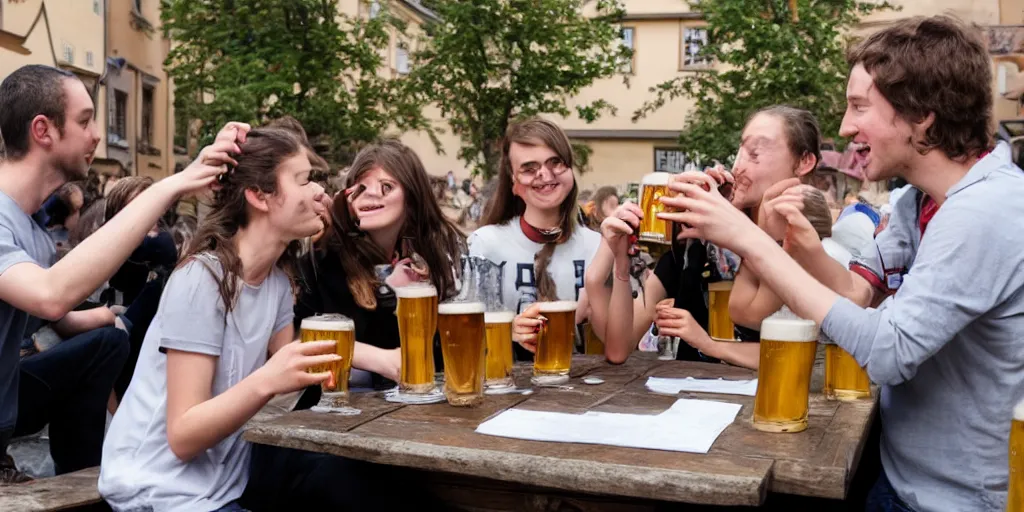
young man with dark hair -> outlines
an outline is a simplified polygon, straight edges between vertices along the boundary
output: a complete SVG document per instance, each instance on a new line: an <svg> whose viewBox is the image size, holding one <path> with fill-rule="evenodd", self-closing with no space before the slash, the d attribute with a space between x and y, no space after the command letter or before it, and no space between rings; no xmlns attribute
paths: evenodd
<svg viewBox="0 0 1024 512"><path fill-rule="evenodd" d="M847 92L848 106L840 134L851 139L871 181L904 177L914 188L897 203L886 230L878 235L870 258L855 263L852 272L829 260L793 200L796 189L772 191L768 222L789 223L782 247L728 204L708 177L689 173L671 185L681 196L663 201L681 211L663 217L686 224L682 232L733 248L796 314L821 324L823 332L854 357L882 387L881 401L883 473L869 496L868 509L936 511L1003 510L1007 499L1009 430L1015 403L1024 396L1024 248L1024 229L1011 227L1024 215L1024 174L1012 161L1010 147L1003 143L991 148L992 101L990 59L978 32L949 17L905 19L872 35L850 53L851 72Z"/></svg>
<svg viewBox="0 0 1024 512"><path fill-rule="evenodd" d="M0 134L6 151L0 163L0 454L5 454L11 437L31 434L50 424L51 452L58 474L99 465L108 397L128 352L127 335L113 327L114 315L106 308L72 311L119 268L159 218L180 195L206 189L223 170L223 163L234 163L228 152L238 152L237 140L243 140L249 126L230 123L189 168L150 187L109 222L55 264L55 246L44 229L30 217L66 181L85 178L100 139L92 100L83 83L69 72L46 66L33 65L20 68L0 82ZM53 348L21 360L19 350L22 339L45 321L52 322L51 327L67 339ZM5 455L0 459L0 483L15 483L27 480Z"/></svg>

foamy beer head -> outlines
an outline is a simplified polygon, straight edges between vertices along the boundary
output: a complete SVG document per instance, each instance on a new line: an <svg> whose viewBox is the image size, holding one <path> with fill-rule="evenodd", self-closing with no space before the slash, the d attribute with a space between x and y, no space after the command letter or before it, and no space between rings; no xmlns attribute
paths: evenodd
<svg viewBox="0 0 1024 512"><path fill-rule="evenodd" d="M436 288L432 285L423 283L425 284L416 284L395 288L394 291L397 298L402 299L420 299L436 297L437 293Z"/></svg>
<svg viewBox="0 0 1024 512"><path fill-rule="evenodd" d="M485 304L478 302L467 302L465 303L458 302L454 303L444 303L439 305L438 310L438 315L464 315L483 314L486 310Z"/></svg>
<svg viewBox="0 0 1024 512"><path fill-rule="evenodd" d="M510 324L514 321L515 313L511 311L502 311L498 312L485 312L485 324Z"/></svg>
<svg viewBox="0 0 1024 512"><path fill-rule="evenodd" d="M656 172L644 176L641 181L640 194L640 207L644 215L640 225L640 238L648 240L663 241L670 241L672 236L672 227L670 222L657 218L657 214L667 210L660 200L661 196L671 195L668 190L669 174L664 172Z"/></svg>
<svg viewBox="0 0 1024 512"><path fill-rule="evenodd" d="M763 321L761 328L760 361L753 416L753 426L760 430L775 432L799 432L807 429L808 399L811 375L817 346L818 328L814 322L777 313Z"/></svg>
<svg viewBox="0 0 1024 512"><path fill-rule="evenodd" d="M354 331L354 323L351 319L339 314L323 314L305 318L301 322L300 330L305 331L318 331L323 332L346 331Z"/></svg>

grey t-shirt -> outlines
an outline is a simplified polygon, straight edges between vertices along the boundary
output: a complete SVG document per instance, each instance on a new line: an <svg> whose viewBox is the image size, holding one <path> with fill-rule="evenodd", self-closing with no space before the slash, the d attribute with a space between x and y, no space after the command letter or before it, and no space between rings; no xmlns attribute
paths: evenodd
<svg viewBox="0 0 1024 512"><path fill-rule="evenodd" d="M115 510L149 509L156 512L214 510L240 497L247 483L250 450L237 431L187 463L178 459L170 449L167 438L167 381L165 348L209 355L218 357L211 395L218 396L265 364L269 339L284 328L291 329L294 301L289 279L278 267L257 287L242 284L236 305L227 316L212 271L222 276L222 268L214 256L200 255L171 274L161 298L157 314L145 337L133 379L107 433L103 448L99 492Z"/></svg>
<svg viewBox="0 0 1024 512"><path fill-rule="evenodd" d="M18 206L16 202L0 191L0 275L16 264L28 262L47 268L54 264L56 252L53 241L45 230ZM38 323L39 320L5 302L0 301L0 430L13 429L17 419L20 351L20 345L26 334L30 323Z"/></svg>
<svg viewBox="0 0 1024 512"><path fill-rule="evenodd" d="M1008 482L1008 439L1014 404L1024 396L1024 343L1024 232L1018 225L1024 214L1024 173L1012 163L1009 146L1001 143L948 192L945 200L921 237L912 198L901 198L887 228L879 237L880 261L870 265L878 277L897 276L906 271L901 283L889 283L897 292L875 309L861 309L845 298L836 301L824 321L821 329L865 367L872 380L882 386L880 405L882 430L881 457L886 474L900 498L918 511L1001 511L1005 507Z"/></svg>

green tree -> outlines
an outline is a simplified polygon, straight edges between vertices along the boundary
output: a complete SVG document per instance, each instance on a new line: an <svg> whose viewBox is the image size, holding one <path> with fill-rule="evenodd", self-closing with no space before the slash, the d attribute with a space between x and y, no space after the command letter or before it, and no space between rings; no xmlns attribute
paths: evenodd
<svg viewBox="0 0 1024 512"><path fill-rule="evenodd" d="M401 130L430 129L413 94L408 94L404 80L385 77L378 72L383 61L379 49L388 47L390 28L404 29L399 21L385 11L373 20L356 19L339 13L335 0L162 0L163 30L174 42L165 64L176 88L175 107L181 119L200 119L199 138L208 141L225 121L236 120L258 123L288 114L302 122L312 140L335 162L347 163L358 148L391 127Z"/></svg>
<svg viewBox="0 0 1024 512"><path fill-rule="evenodd" d="M414 68L410 76L413 86L423 100L435 103L452 130L463 141L458 155L475 172L489 179L498 167L499 143L511 118L544 113L569 116L573 114L566 101L597 80L619 74L622 62L632 53L620 43L621 35L617 22L624 13L618 0L596 0L596 16L583 15L583 0L434 0L429 3L442 21L427 27L428 37L415 57ZM575 108L575 114L590 123L606 112L614 115L615 110L607 101L600 99Z"/></svg>
<svg viewBox="0 0 1024 512"><path fill-rule="evenodd" d="M685 97L695 100L695 108L686 119L680 142L688 157L725 162L731 159L735 153L746 118L757 109L774 104L787 104L807 109L817 115L824 137L836 136L846 106L845 95L848 67L845 60L845 51L851 41L851 31L863 16L891 5L852 0L699 0L693 7L705 14L709 41L702 54L713 59L718 70L693 72L649 88L654 97L633 114L635 121L660 108L673 99Z"/></svg>

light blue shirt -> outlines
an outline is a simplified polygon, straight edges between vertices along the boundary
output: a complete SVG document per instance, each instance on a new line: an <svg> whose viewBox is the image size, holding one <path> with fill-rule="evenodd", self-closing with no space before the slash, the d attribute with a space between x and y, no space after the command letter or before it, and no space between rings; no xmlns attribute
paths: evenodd
<svg viewBox="0 0 1024 512"><path fill-rule="evenodd" d="M919 241L915 239L917 217L909 214L889 226L886 244L909 252L908 269L896 294L876 309L862 309L842 297L833 306L823 322L822 330L866 368L871 380L881 385L882 461L886 474L900 498L918 511L1004 511L1008 482L1008 436L1014 405L1024 394L1024 173L1012 163L1010 147L1002 143L947 192L946 199ZM912 239L891 239L894 232Z"/></svg>

